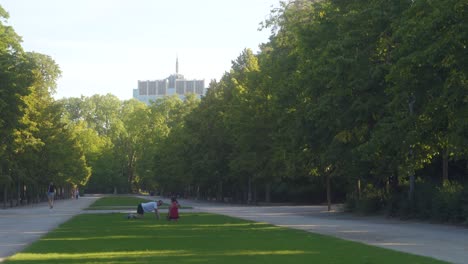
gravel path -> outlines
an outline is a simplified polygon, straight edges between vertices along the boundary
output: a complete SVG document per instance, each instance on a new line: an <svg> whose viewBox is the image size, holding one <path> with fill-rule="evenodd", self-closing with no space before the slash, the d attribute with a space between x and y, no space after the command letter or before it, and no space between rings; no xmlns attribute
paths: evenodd
<svg viewBox="0 0 468 264"><path fill-rule="evenodd" d="M180 211L205 212L216 213L256 221L266 222L283 227L294 228L360 242L367 244L420 255L427 256L453 263L468 263L468 228L384 219L379 217L359 217L337 212L327 212L325 206L242 206L213 203L199 202L191 200L179 200L181 205L194 207L188 210L183 209ZM0 209L0 262L7 257L21 250L48 232L77 214L83 213L128 212L130 210L82 211L99 197L95 196L86 196L76 200L69 200L57 201L53 210L48 209L47 203L10 209Z"/></svg>

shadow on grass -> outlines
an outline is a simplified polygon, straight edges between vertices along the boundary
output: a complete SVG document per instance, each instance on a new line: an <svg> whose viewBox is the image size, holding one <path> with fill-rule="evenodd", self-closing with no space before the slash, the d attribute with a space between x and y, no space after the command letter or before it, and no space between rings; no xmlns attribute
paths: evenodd
<svg viewBox="0 0 468 264"><path fill-rule="evenodd" d="M274 226L264 223L251 222L224 216L201 213L194 214L182 214L179 222L169 222L165 220L156 220L153 215L137 220L126 220L124 214L86 214L77 216L29 247L24 252L17 254L5 262L18 264L35 263L147 263L256 263L360 263L444 263L428 258L420 257L323 236Z"/></svg>

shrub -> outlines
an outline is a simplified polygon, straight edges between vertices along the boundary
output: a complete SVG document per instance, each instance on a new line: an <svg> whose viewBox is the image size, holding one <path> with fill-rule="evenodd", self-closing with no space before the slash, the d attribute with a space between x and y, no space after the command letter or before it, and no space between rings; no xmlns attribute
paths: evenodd
<svg viewBox="0 0 468 264"><path fill-rule="evenodd" d="M377 213L384 211L386 215L394 217L399 217L403 219L416 218L424 220L433 220L441 222L460 223L468 224L468 186L464 186L456 182L447 182L440 186L430 183L425 183L421 182L416 185L413 203L408 200L408 186L403 186L394 193L386 194L384 189L379 189L371 185L366 186L361 195L360 200L355 193L347 196L344 210L366 214Z"/></svg>
<svg viewBox="0 0 468 264"><path fill-rule="evenodd" d="M350 193L349 195L348 193L344 206L344 210L347 212L353 212L357 210L357 208L358 198L356 193Z"/></svg>
<svg viewBox="0 0 468 264"><path fill-rule="evenodd" d="M433 198L434 194L436 191L436 186L431 183L419 183L415 188L414 203L410 205L409 217L414 218L418 218L424 220L428 220L432 218Z"/></svg>
<svg viewBox="0 0 468 264"><path fill-rule="evenodd" d="M377 188L370 184L368 184L364 189L362 193L361 198L356 201L355 204L356 211L362 213L366 214L370 214L380 212L385 208L386 200L389 199L385 196L384 191Z"/></svg>
<svg viewBox="0 0 468 264"><path fill-rule="evenodd" d="M466 220L466 216L463 211L465 210L462 208L467 206L462 203L463 199L464 190L463 186L458 183L445 182L441 187L438 187L433 198L432 217L436 220L446 222L462 222Z"/></svg>

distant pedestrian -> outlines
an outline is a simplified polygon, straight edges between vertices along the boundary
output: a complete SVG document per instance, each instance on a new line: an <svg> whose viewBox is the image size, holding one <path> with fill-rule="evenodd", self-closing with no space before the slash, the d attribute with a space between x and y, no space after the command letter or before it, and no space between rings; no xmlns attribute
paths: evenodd
<svg viewBox="0 0 468 264"><path fill-rule="evenodd" d="M56 189L56 188L53 182L50 182L49 186L48 187L47 195L48 199L49 208L52 209L54 204L54 200Z"/></svg>
<svg viewBox="0 0 468 264"><path fill-rule="evenodd" d="M78 186L75 191L75 198L78 199L80 195Z"/></svg>
<svg viewBox="0 0 468 264"><path fill-rule="evenodd" d="M158 208L163 204L162 200L158 200L160 201L155 201L144 203L140 203L137 207L137 214L130 214L126 217L129 219L143 218L144 217L144 213L154 212L157 219L161 218L160 217Z"/></svg>
<svg viewBox="0 0 468 264"><path fill-rule="evenodd" d="M178 221L179 217L179 213L178 209L180 208L180 205L175 197L171 198L171 204L169 208L168 213L167 219L169 220Z"/></svg>

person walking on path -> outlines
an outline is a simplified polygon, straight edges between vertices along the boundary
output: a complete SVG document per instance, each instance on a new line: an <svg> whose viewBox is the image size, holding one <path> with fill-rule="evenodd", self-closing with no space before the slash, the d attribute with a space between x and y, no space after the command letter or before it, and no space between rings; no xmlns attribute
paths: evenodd
<svg viewBox="0 0 468 264"><path fill-rule="evenodd" d="M175 197L174 197L172 198L171 199L171 204L169 208L168 213L167 219L177 221L179 218L179 211L180 205Z"/></svg>
<svg viewBox="0 0 468 264"><path fill-rule="evenodd" d="M144 217L144 213L154 212L157 219L161 218L160 217L158 208L163 204L162 200L158 200L160 201L155 201L144 203L140 203L137 207L137 214L130 214L126 217L129 219L143 218Z"/></svg>
<svg viewBox="0 0 468 264"><path fill-rule="evenodd" d="M54 182L50 182L50 183L48 187L47 195L48 199L49 208L52 209L54 204L54 200L56 189L54 184L52 183Z"/></svg>

